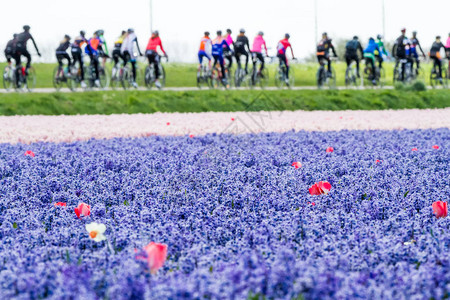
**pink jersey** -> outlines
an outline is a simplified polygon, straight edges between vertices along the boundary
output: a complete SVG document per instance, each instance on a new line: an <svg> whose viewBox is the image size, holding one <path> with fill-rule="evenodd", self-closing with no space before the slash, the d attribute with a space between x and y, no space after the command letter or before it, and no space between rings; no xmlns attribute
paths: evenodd
<svg viewBox="0 0 450 300"><path fill-rule="evenodd" d="M261 35L258 35L254 40L252 50L250 51L260 53L262 52L262 47L264 44L264 47L267 53L266 41L265 43L265 41Z"/></svg>
<svg viewBox="0 0 450 300"><path fill-rule="evenodd" d="M226 39L226 44L227 42L228 46L231 46L233 44L233 40L231 36L232 35L228 35Z"/></svg>
<svg viewBox="0 0 450 300"><path fill-rule="evenodd" d="M445 47L448 49L450 49L450 36L447 40Z"/></svg>

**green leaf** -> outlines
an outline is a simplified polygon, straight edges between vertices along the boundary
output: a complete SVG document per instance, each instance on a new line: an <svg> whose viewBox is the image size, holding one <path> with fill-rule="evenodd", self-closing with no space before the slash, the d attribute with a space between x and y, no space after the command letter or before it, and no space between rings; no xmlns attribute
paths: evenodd
<svg viewBox="0 0 450 300"><path fill-rule="evenodd" d="M405 198L408 194L410 192L408 191L407 191L404 195Z"/></svg>
<svg viewBox="0 0 450 300"><path fill-rule="evenodd" d="M18 226L16 222L13 223L13 228L16 229L18 228Z"/></svg>

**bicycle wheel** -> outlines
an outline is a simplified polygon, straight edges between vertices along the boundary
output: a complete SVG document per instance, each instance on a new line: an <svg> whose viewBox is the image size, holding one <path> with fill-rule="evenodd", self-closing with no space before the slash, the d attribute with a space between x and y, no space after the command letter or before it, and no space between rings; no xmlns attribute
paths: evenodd
<svg viewBox="0 0 450 300"><path fill-rule="evenodd" d="M326 76L324 67L322 66L320 66L316 74L316 80L318 89L322 89L325 81L326 80L325 77Z"/></svg>
<svg viewBox="0 0 450 300"><path fill-rule="evenodd" d="M291 67L289 70L289 78L288 82L289 82L288 88L290 89L295 86L295 74L293 69Z"/></svg>
<svg viewBox="0 0 450 300"><path fill-rule="evenodd" d="M154 70L152 65L148 65L145 70L144 82L146 87L149 89L151 89L153 85L155 80L154 77Z"/></svg>
<svg viewBox="0 0 450 300"><path fill-rule="evenodd" d="M130 75L131 77L130 70L127 68L129 67L126 67L122 69L122 73L120 77L120 82L123 89L125 90L129 89L131 85L130 82Z"/></svg>
<svg viewBox="0 0 450 300"><path fill-rule="evenodd" d="M60 75L60 74L62 71L58 65L54 70L53 73L53 85L56 90L57 91L58 91L62 88L63 84L63 79Z"/></svg>
<svg viewBox="0 0 450 300"><path fill-rule="evenodd" d="M15 72L14 68L10 67L11 66L7 66L4 68L3 77L3 86L5 90L9 91L14 88L15 76Z"/></svg>
<svg viewBox="0 0 450 300"><path fill-rule="evenodd" d="M353 83L352 76L352 71L350 66L346 69L345 78L345 84L348 89Z"/></svg>
<svg viewBox="0 0 450 300"><path fill-rule="evenodd" d="M99 77L100 85L102 89L106 89L109 85L110 82L108 73L106 71L103 67L99 66Z"/></svg>
<svg viewBox="0 0 450 300"><path fill-rule="evenodd" d="M218 69L216 68L214 68L212 74L212 88L217 89L220 87L221 83L221 82Z"/></svg>
<svg viewBox="0 0 450 300"><path fill-rule="evenodd" d="M446 68L443 68L442 71L442 82L443 88L448 88L448 74Z"/></svg>
<svg viewBox="0 0 450 300"><path fill-rule="evenodd" d="M378 69L379 74L378 75L378 84L380 88L383 88L386 84L386 77L384 68L379 68L381 69Z"/></svg>
<svg viewBox="0 0 450 300"><path fill-rule="evenodd" d="M285 78L285 73L284 68L279 66L277 72L275 76L275 86L276 86L280 89L284 86Z"/></svg>
<svg viewBox="0 0 450 300"><path fill-rule="evenodd" d="M32 92L36 85L36 73L34 68L32 67L31 67L28 69L28 73L25 77L25 79L26 83L24 87L30 92Z"/></svg>
<svg viewBox="0 0 450 300"><path fill-rule="evenodd" d="M269 82L269 73L267 69L265 67L261 72L259 76L259 83L261 88L263 89L267 87Z"/></svg>
<svg viewBox="0 0 450 300"><path fill-rule="evenodd" d="M160 67L159 72L160 70L159 80L161 85L160 89L164 88L165 86L166 79L166 75L164 67L163 68L162 64L159 64L159 69Z"/></svg>
<svg viewBox="0 0 450 300"><path fill-rule="evenodd" d="M241 73L242 69L238 66L238 67L235 72L234 75L234 81L235 87L240 87L241 85Z"/></svg>
<svg viewBox="0 0 450 300"><path fill-rule="evenodd" d="M121 69L114 67L113 67L111 75L111 87L113 90L117 90L120 87L121 83L120 78L120 74L122 71Z"/></svg>

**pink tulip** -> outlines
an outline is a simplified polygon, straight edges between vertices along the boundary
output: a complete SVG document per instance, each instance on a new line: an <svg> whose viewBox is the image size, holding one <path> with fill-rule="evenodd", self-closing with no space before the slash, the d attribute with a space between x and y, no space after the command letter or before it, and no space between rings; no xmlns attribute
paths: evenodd
<svg viewBox="0 0 450 300"><path fill-rule="evenodd" d="M167 122L166 125L169 126L170 124L170 122Z"/></svg>
<svg viewBox="0 0 450 300"><path fill-rule="evenodd" d="M433 145L432 148L435 149L439 149L439 146L437 145Z"/></svg>
<svg viewBox="0 0 450 300"><path fill-rule="evenodd" d="M331 189L331 185L329 182L325 181L321 181L317 183L316 183L310 188L309 189L309 193L312 195L319 195L323 194L327 195Z"/></svg>
<svg viewBox="0 0 450 300"><path fill-rule="evenodd" d="M138 259L146 260L148 264L151 274L156 274L158 270L159 269L163 266L166 260L167 256L167 247L169 247L165 244L151 242L146 246L142 249L146 252L146 257L142 256L135 257Z"/></svg>
<svg viewBox="0 0 450 300"><path fill-rule="evenodd" d="M415 147L410 150L412 151L418 151L418 148Z"/></svg>
<svg viewBox="0 0 450 300"><path fill-rule="evenodd" d="M436 216L438 218L442 218L446 217L448 213L447 202L439 201L437 201L432 204L433 212Z"/></svg>
<svg viewBox="0 0 450 300"><path fill-rule="evenodd" d="M57 206L66 207L67 205L67 204L63 202L58 202L54 204L56 208Z"/></svg>
<svg viewBox="0 0 450 300"><path fill-rule="evenodd" d="M236 118L231 118L231 121L234 121L235 119Z"/></svg>
<svg viewBox="0 0 450 300"><path fill-rule="evenodd" d="M29 150L27 151L26 151L24 155L27 156L35 157L35 155L33 151Z"/></svg>
<svg viewBox="0 0 450 300"><path fill-rule="evenodd" d="M292 166L296 168L295 169L301 168L302 166L303 165L299 162L294 162L293 161Z"/></svg>
<svg viewBox="0 0 450 300"><path fill-rule="evenodd" d="M80 216L89 216L90 214L90 207L89 205L84 203L80 203L74 210L77 217L81 219Z"/></svg>
<svg viewBox="0 0 450 300"><path fill-rule="evenodd" d="M334 148L332 147L328 147L326 150L327 153L331 153L334 152Z"/></svg>

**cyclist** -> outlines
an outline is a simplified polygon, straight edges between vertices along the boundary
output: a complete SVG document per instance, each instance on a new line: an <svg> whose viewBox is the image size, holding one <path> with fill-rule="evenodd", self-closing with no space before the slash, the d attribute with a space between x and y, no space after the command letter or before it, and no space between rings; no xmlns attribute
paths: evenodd
<svg viewBox="0 0 450 300"><path fill-rule="evenodd" d="M245 30L240 28L240 32L236 39L235 43L234 44L235 57L239 68L241 68L240 59L241 55L243 55L246 57L245 70L246 74L248 74L248 65L250 48L249 45L249 41L247 37L245 35Z"/></svg>
<svg viewBox="0 0 450 300"><path fill-rule="evenodd" d="M212 60L211 52L212 42L210 38L210 34L207 30L204 34L204 36L201 40L200 47L198 52L198 56L199 62L198 72L200 72L204 56L208 59L209 63L209 67L211 70L211 58Z"/></svg>
<svg viewBox="0 0 450 300"><path fill-rule="evenodd" d="M220 31L217 31L217 36L212 42L212 55L214 59L214 63L213 64L214 66L219 62L221 69L222 78L222 82L225 86L227 84L225 71L224 62L223 51L224 47L227 50L231 51L231 50L226 41L222 36L222 31L218 30Z"/></svg>
<svg viewBox="0 0 450 300"><path fill-rule="evenodd" d="M88 40L87 43L88 47L85 47L85 53L89 55L92 66L93 64L95 75L95 82L94 82L97 87L100 87L99 64L99 58L100 54L99 49L101 48L102 42L98 36L99 32L97 31L93 33L93 37Z"/></svg>
<svg viewBox="0 0 450 300"><path fill-rule="evenodd" d="M352 40L348 42L347 41L346 48L345 57L347 65L347 69L354 60L356 62L357 76L359 79L360 75L360 63L359 65L360 59L358 55L358 49L362 55L363 51L364 52L360 42L359 41L357 36L354 36Z"/></svg>
<svg viewBox="0 0 450 300"><path fill-rule="evenodd" d="M119 62L120 59L124 60L123 55L122 57L121 51L122 45L124 40L127 35L127 31L122 31L121 35L116 39L112 53L112 57L114 62L114 68L117 68L117 66Z"/></svg>
<svg viewBox="0 0 450 300"><path fill-rule="evenodd" d="M285 76L285 81L288 86L289 84L289 67L288 60L286 54L287 49L290 48L291 50L292 59L296 59L295 58L292 47L289 41L290 37L291 36L287 33L286 33L283 39L278 42L277 49L277 58L278 56L280 62L280 66L284 63L286 67Z"/></svg>
<svg viewBox="0 0 450 300"><path fill-rule="evenodd" d="M396 59L396 63L395 68L397 68L399 63L400 63L400 60L405 59L410 60L409 53L410 55L409 47L410 49L410 43L406 36L406 30L407 29L403 28L401 30L401 34L396 40L393 47L392 52ZM404 64L402 64L401 80L403 81L404 79L405 67L407 66Z"/></svg>
<svg viewBox="0 0 450 300"><path fill-rule="evenodd" d="M124 59L124 66L126 66L127 62L130 61L132 68L133 81L132 86L136 88L138 87L138 86L136 82L136 57L134 53L134 45L135 43L140 57L141 56L142 56L138 42L136 34L134 33L134 29L130 28L129 30L128 28L127 34L122 44L121 51L122 55Z"/></svg>
<svg viewBox="0 0 450 300"><path fill-rule="evenodd" d="M432 45L430 51L430 58L433 59L434 63L434 66L437 65L439 70L438 78L442 84L442 64L440 52L441 48L446 49L442 42L441 43L441 38L440 36L436 36L436 40L435 41Z"/></svg>
<svg viewBox="0 0 450 300"><path fill-rule="evenodd" d="M377 84L376 79L375 58L376 60L375 56L376 52L381 53L381 52L377 44L373 38L371 37L369 40L368 46L364 50L364 58L370 63L372 72L370 78L368 79L373 81L371 82L375 85Z"/></svg>
<svg viewBox="0 0 450 300"><path fill-rule="evenodd" d="M87 41L85 37L85 31L80 31L80 35L74 39L74 41L71 46L71 49L73 64L74 67L77 61L79 64L81 81L80 84L82 88L86 88L87 85L85 84L84 79L84 68L83 57L82 59L83 54L82 47L86 44L88 48Z"/></svg>
<svg viewBox="0 0 450 300"><path fill-rule="evenodd" d="M330 50L331 49L335 57L337 57L337 55L331 39L329 39L326 32L325 31L322 35L322 39L321 40L317 46L317 52L316 54L319 62L319 64L322 59L325 59L327 62L327 68L328 72L327 76L330 77L332 76L331 67L331 61L329 52Z"/></svg>
<svg viewBox="0 0 450 300"><path fill-rule="evenodd" d="M383 38L383 36L379 34L378 33L376 43L377 43L379 50L380 48L380 52L377 56L376 54L377 61L378 60L380 70L382 68L382 64L384 60L384 57L388 57L389 55L384 45Z"/></svg>
<svg viewBox="0 0 450 300"><path fill-rule="evenodd" d="M57 73L61 72L63 65L63 59L67 59L68 63L68 68L70 71L71 63L71 59L68 53L66 52L68 48L69 48L71 43L70 42L71 38L70 36L66 34L63 39L60 43L59 47L56 50L56 56L59 66L59 72Z"/></svg>
<svg viewBox="0 0 450 300"><path fill-rule="evenodd" d="M106 60L110 57L105 38L104 37L104 30L97 30L97 34L98 38L101 42L98 49L99 55L102 59L102 65L103 69L105 68Z"/></svg>
<svg viewBox="0 0 450 300"><path fill-rule="evenodd" d="M34 40L34 39L30 33L30 26L26 25L24 27L23 25L24 32L18 34L17 39L15 55L16 65L20 65L21 63L21 57L22 55L26 57L27 58L26 71L27 72L31 65L31 56L27 49L27 42L31 39L39 57L41 55Z"/></svg>
<svg viewBox="0 0 450 300"><path fill-rule="evenodd" d="M412 38L410 39L411 45L410 47L411 51L411 55L414 59L413 58L411 66L413 69L414 61L415 61L417 66L417 70L419 69L420 65L419 56L417 50L418 47L421 52L423 57L425 58L426 56L422 48L418 39L417 38L417 31L413 31L412 34Z"/></svg>
<svg viewBox="0 0 450 300"><path fill-rule="evenodd" d="M260 69L258 71L258 75L259 73L262 77L262 70L264 69L265 61L264 63L264 58L262 54L262 49L264 45L265 55L268 56L268 52L267 48L266 43L263 37L264 34L261 30L256 37L254 39L252 49L251 51L253 60L253 68L257 67L256 66L256 64L258 59L261 63Z"/></svg>
<svg viewBox="0 0 450 300"><path fill-rule="evenodd" d="M146 53L145 53L148 59L149 64L153 64L154 65L155 73L155 85L157 88L161 88L161 84L159 81L159 69L160 57L157 51L158 46L162 52L163 52L165 57L168 59L168 57L162 45L161 39L160 39L158 31L154 31L151 36L147 45L146 49Z"/></svg>
<svg viewBox="0 0 450 300"><path fill-rule="evenodd" d="M228 69L231 69L233 61L233 53L231 50L231 46L235 43L234 42L231 35L232 33L231 29L227 29L226 31L225 38L227 44L230 49L230 50L228 50L224 49L224 56L228 61Z"/></svg>
<svg viewBox="0 0 450 300"><path fill-rule="evenodd" d="M8 42L4 51L7 62L10 67L16 48L17 38L18 34L14 34L13 37L13 39L9 41Z"/></svg>

